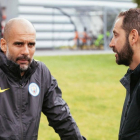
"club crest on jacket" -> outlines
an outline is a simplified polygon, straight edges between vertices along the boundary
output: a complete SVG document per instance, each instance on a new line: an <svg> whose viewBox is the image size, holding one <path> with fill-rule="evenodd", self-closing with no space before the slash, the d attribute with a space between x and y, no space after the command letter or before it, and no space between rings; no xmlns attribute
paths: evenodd
<svg viewBox="0 0 140 140"><path fill-rule="evenodd" d="M31 83L29 86L29 93L33 96L38 96L38 95L40 91L39 86L35 83Z"/></svg>

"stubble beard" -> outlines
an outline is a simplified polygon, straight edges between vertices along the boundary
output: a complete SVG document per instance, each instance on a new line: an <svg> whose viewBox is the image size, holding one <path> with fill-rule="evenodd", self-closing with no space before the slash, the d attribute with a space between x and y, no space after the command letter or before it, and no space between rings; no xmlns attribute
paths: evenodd
<svg viewBox="0 0 140 140"><path fill-rule="evenodd" d="M9 53L9 49L7 47L6 56L7 58L17 64L17 61L21 59L24 59L28 61L30 63L27 65L23 64L25 65L19 65L20 67L20 72L25 72L29 67L32 61L27 55L23 55L19 57L15 58Z"/></svg>

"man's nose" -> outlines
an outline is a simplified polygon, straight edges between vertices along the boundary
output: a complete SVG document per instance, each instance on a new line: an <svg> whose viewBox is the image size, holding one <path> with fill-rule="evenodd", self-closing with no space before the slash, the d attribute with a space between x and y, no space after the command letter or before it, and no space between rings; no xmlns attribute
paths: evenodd
<svg viewBox="0 0 140 140"><path fill-rule="evenodd" d="M29 49L27 44L25 44L22 51L22 54L27 55L29 55Z"/></svg>
<svg viewBox="0 0 140 140"><path fill-rule="evenodd" d="M109 46L111 49L114 45L114 42L112 37L112 41L111 39Z"/></svg>

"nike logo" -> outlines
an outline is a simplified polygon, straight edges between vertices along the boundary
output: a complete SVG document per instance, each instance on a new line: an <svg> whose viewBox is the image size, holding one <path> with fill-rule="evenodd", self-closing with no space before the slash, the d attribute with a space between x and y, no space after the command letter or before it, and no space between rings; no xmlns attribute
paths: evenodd
<svg viewBox="0 0 140 140"><path fill-rule="evenodd" d="M3 93L5 91L10 89L11 88L4 89L2 90L0 86L0 93Z"/></svg>

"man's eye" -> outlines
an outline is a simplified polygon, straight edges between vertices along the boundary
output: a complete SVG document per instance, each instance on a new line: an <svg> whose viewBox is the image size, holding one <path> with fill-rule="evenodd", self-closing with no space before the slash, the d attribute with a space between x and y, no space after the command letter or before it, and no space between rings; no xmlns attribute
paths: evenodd
<svg viewBox="0 0 140 140"><path fill-rule="evenodd" d="M29 43L28 46L33 47L31 46L35 46L35 43Z"/></svg>
<svg viewBox="0 0 140 140"><path fill-rule="evenodd" d="M117 37L117 34L115 32L114 36Z"/></svg>
<svg viewBox="0 0 140 140"><path fill-rule="evenodd" d="M20 42L17 42L13 44L17 45L15 46L20 46L24 44Z"/></svg>

